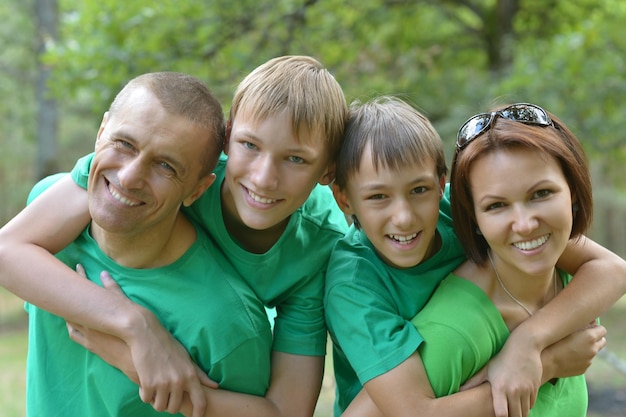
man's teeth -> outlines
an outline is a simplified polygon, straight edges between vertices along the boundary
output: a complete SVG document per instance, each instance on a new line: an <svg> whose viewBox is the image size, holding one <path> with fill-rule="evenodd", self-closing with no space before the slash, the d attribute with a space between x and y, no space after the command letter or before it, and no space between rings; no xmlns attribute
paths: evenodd
<svg viewBox="0 0 626 417"><path fill-rule="evenodd" d="M541 246L548 240L550 235L548 234L538 238L530 241L520 242L514 243L514 246L522 250L532 250L537 248Z"/></svg>
<svg viewBox="0 0 626 417"><path fill-rule="evenodd" d="M114 189L110 186L109 185L109 190L112 196L117 200L123 204L127 205L128 206L136 206L140 204L140 202L131 200L121 195Z"/></svg>
<svg viewBox="0 0 626 417"><path fill-rule="evenodd" d="M390 238L402 244L406 244L413 240L417 235L417 232L413 234L407 236L403 235L389 235Z"/></svg>
<svg viewBox="0 0 626 417"><path fill-rule="evenodd" d="M276 202L278 200L272 199L264 198L253 193L252 191L248 190L248 193L251 198L255 201L264 204L271 204Z"/></svg>

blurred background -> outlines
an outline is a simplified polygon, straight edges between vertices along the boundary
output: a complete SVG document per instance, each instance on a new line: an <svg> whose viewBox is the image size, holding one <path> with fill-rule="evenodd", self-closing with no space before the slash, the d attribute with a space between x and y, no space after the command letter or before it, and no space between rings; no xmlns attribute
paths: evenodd
<svg viewBox="0 0 626 417"><path fill-rule="evenodd" d="M92 150L99 123L115 93L131 78L144 72L168 70L186 72L205 80L227 109L237 83L254 68L272 57L289 54L310 54L325 63L343 87L348 101L391 93L409 101L431 119L446 144L447 156L451 157L456 130L470 116L497 103L524 101L536 103L556 114L580 137L592 164L596 213L590 237L622 256L626 256L626 128L626 37L622 36L626 13L626 2L619 0L304 0L149 0L3 0L0 4L0 166L0 227L20 210L33 183L51 173L70 170L77 158ZM609 329L609 346L588 372L592 416L626 416L626 318L624 298L601 319ZM0 405L3 417L23 416L26 321L21 301L0 288ZM332 365L329 361L317 417L330 416L333 392Z"/></svg>

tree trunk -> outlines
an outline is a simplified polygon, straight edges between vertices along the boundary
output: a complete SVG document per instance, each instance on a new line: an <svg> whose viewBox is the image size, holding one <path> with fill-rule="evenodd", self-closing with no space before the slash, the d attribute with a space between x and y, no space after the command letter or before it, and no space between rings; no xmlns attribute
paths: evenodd
<svg viewBox="0 0 626 417"><path fill-rule="evenodd" d="M37 157L35 173L37 180L58 171L58 120L57 101L50 96L48 85L51 74L51 68L44 63L42 58L50 44L56 42L58 38L58 15L57 0L35 0L35 12L37 25L38 43L38 71L36 89L36 95L38 110L36 134L37 140Z"/></svg>

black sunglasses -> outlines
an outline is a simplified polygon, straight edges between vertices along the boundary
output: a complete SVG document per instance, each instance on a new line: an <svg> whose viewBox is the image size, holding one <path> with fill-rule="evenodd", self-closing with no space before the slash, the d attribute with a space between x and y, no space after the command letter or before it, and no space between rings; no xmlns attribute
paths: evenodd
<svg viewBox="0 0 626 417"><path fill-rule="evenodd" d="M456 153L462 150L475 138L489 129L497 116L510 120L527 124L543 126L554 126L553 122L546 111L540 107L536 105L528 103L517 103L503 109L489 113L483 113L470 117L461 127L457 135L456 146Z"/></svg>

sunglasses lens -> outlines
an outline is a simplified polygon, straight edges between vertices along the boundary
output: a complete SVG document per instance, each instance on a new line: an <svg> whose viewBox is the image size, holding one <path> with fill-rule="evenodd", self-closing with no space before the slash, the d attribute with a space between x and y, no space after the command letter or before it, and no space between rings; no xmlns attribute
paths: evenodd
<svg viewBox="0 0 626 417"><path fill-rule="evenodd" d="M501 111L500 110L500 115L504 118L515 121L526 123L544 125L551 125L551 120L545 111L539 107L527 104L520 104L511 106Z"/></svg>
<svg viewBox="0 0 626 417"><path fill-rule="evenodd" d="M486 130L490 123L491 118L491 114L485 113L474 116L470 119L463 125L459 131L457 138L457 148L461 149L477 136L481 133Z"/></svg>

